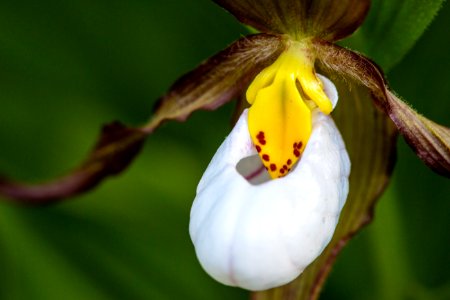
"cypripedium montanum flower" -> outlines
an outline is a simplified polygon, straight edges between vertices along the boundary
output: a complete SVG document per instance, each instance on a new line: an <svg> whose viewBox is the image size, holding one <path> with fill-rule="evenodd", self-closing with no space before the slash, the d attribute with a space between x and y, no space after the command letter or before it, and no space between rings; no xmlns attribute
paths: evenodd
<svg viewBox="0 0 450 300"><path fill-rule="evenodd" d="M190 233L200 262L208 273L223 283L253 290L262 290L289 283L284 287L254 294L254 299L275 299L285 291L291 299L315 299L339 251L360 228L371 220L374 204L385 188L393 167L397 134L401 134L417 155L431 170L450 178L450 129L435 123L418 114L389 90L382 71L373 62L361 55L333 43L350 35L362 24L370 5L370 0L284 0L214 0L241 22L261 32L241 38L179 79L160 100L149 123L142 128L128 128L117 123L106 126L98 143L84 164L69 175L47 184L32 186L0 179L0 193L8 197L35 203L46 203L87 190L107 176L121 172L139 151L146 137L166 120L184 120L197 109L215 109L235 98L240 99L237 107L239 120L214 157L198 185L196 198L191 212Z"/></svg>
<svg viewBox="0 0 450 300"><path fill-rule="evenodd" d="M386 186L395 158L395 141L399 131L419 157L433 170L444 176L450 175L450 130L417 114L389 90L380 69L372 62L361 55L332 43L349 35L360 26L370 6L370 1L291 1L217 0L216 2L242 22L262 32L242 38L180 79L160 101L152 124L158 124L167 119L183 120L195 109L214 109L233 98L241 99L238 109L239 120L232 132L219 149L202 178L191 213L190 233L199 259L205 270L220 282L253 290L264 290L289 282L303 271L302 275L287 286L290 297L299 299L316 297L336 255L343 246L360 228L371 220L374 203ZM333 114L337 129L329 116L333 108L330 92L335 84L341 100ZM255 293L255 299L276 298L279 292ZM349 163L345 147L352 163L348 198L346 189Z"/></svg>

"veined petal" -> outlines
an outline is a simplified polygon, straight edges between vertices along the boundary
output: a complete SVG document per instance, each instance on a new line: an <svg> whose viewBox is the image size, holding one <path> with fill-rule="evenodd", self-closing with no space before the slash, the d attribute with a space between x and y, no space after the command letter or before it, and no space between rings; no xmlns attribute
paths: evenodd
<svg viewBox="0 0 450 300"><path fill-rule="evenodd" d="M259 159L252 160L250 174L244 178L237 167L239 163L256 155L253 144L248 132L247 115L245 110L234 129L220 147L204 174L197 188L197 195L191 211L190 233L197 255L204 269L213 277L224 284L241 287L252 290L263 290L289 282L299 275L323 250L332 236L348 192L348 177L350 169L350 162L341 137L331 118L317 111L313 112L313 128L311 138L299 163L288 175L280 179L253 181L256 173L265 171Z"/></svg>
<svg viewBox="0 0 450 300"><path fill-rule="evenodd" d="M88 156L80 166L63 176L55 178L47 182L32 184L14 181L0 176L0 195L23 204L36 205L47 205L54 202L83 193L95 187L103 180L110 176L116 175L126 169L139 152L143 145L148 134L139 128L134 128L128 127L118 122L114 122L103 127L99 138Z"/></svg>
<svg viewBox="0 0 450 300"><path fill-rule="evenodd" d="M197 68L179 79L172 87L166 96L161 99L153 117L146 126L139 128L130 128L118 123L114 123L105 127L97 144L88 157L79 167L63 177L55 178L47 182L34 184L21 183L0 176L0 195L29 204L47 204L65 197L73 196L84 192L94 187L105 178L119 173L127 167L140 150L147 136L157 128L163 121L171 119L182 120L186 118L194 111L198 109L214 109L218 107L244 91L253 77L274 61L285 48L283 37L264 34L257 34L240 39L226 49L207 60Z"/></svg>
<svg viewBox="0 0 450 300"><path fill-rule="evenodd" d="M235 42L227 48L204 62L195 69L178 79L166 95L159 100L153 118L147 127L152 129L165 120L173 119L178 120L185 120L194 110L205 109L213 110L243 93L253 78L264 68L273 63L286 47L284 37L266 34L258 34L244 37Z"/></svg>
<svg viewBox="0 0 450 300"><path fill-rule="evenodd" d="M213 0L234 15L237 19L243 23L251 26L262 32L282 34L289 34L295 38L314 37L319 37L326 40L333 41L341 39L353 33L362 23L367 14L370 4L370 0L343 0L339 1L321 0L309 1L311 0L286 0L282 1L276 0Z"/></svg>
<svg viewBox="0 0 450 300"><path fill-rule="evenodd" d="M437 173L443 176L450 177L450 128L438 124L417 113L404 102L394 95L391 91L387 91L387 97L389 104L389 114L391 118L398 127L400 131L403 135L406 141L420 159L430 168Z"/></svg>
<svg viewBox="0 0 450 300"><path fill-rule="evenodd" d="M410 107L393 94L388 88L381 70L372 62L363 56L327 42L322 42L317 40L314 44L316 48L316 52L324 65L348 78L355 80L364 85L372 91L376 103L391 119L397 127L399 131L416 154L427 166L437 173L450 178L450 128L437 124L421 115L417 113Z"/></svg>

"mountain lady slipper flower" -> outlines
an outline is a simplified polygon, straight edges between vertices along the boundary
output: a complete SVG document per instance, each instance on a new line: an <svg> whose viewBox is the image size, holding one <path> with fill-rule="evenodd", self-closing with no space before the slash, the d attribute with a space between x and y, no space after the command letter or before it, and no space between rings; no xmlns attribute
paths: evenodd
<svg viewBox="0 0 450 300"><path fill-rule="evenodd" d="M353 33L362 23L369 9L370 0L283 0L214 0L242 22L260 32L240 39L179 79L160 100L149 123L142 128L131 128L115 123L105 127L95 149L84 163L68 175L41 185L27 185L0 178L0 194L37 204L47 203L90 189L107 176L121 172L138 153L146 137L166 120L184 120L194 111L200 109L215 109L235 98L240 99L237 106L239 121L217 152L199 183L191 214L190 233L201 263L208 273L221 282L254 290L266 289L284 284L301 275L286 286L271 291L255 293L253 299L268 299L287 294L290 299L315 299L338 253L350 238L364 225L370 222L375 202L386 187L395 161L395 142L399 132L420 159L434 171L450 178L450 129L435 123L417 113L390 91L380 68L364 56L333 44ZM335 85L340 98L339 105L333 110L337 97Z"/></svg>
<svg viewBox="0 0 450 300"><path fill-rule="evenodd" d="M283 289L294 299L316 298L338 252L357 231L371 220L374 204L386 186L395 160L395 141L400 132L417 155L426 165L439 174L450 177L450 129L437 124L418 114L389 90L381 70L368 58L332 43L353 33L363 22L371 3L367 0L322 1L290 0L283 1L267 0L215 0L218 4L234 15L237 19L261 32L240 39L178 80L160 101L149 129L168 119L184 120L196 109L214 109L235 98L241 99L237 107L239 120L212 160L200 182L191 213L190 233L200 262L210 275L223 283L253 290L268 289L288 282L302 274ZM332 113L336 128L329 115L333 107L332 92L335 84L341 102ZM284 291L255 293L255 299L267 299ZM347 153L353 165L348 181L349 190L345 206L349 168Z"/></svg>
<svg viewBox="0 0 450 300"><path fill-rule="evenodd" d="M450 177L450 130L419 115L389 90L381 70L368 58L332 43L353 33L363 22L370 5L369 0L320 1L290 0L285 1L215 0L218 4L234 15L237 19L261 32L240 39L178 80L161 100L149 129L168 119L184 120L196 109L214 109L235 98L241 99L237 106L239 121L217 152L200 182L191 213L190 233L200 262L210 275L223 283L253 290L267 289L289 282L301 273L299 277L284 287L291 297L297 299L316 298L338 252L357 231L371 220L374 204L386 186L395 160L395 142L399 132L418 155L434 172ZM332 84L318 73L332 79L341 99L332 114L336 128L329 115L333 107L330 88ZM344 147L344 142L353 167L348 182L349 192L344 208L349 163ZM284 291L255 293L255 299L268 299Z"/></svg>

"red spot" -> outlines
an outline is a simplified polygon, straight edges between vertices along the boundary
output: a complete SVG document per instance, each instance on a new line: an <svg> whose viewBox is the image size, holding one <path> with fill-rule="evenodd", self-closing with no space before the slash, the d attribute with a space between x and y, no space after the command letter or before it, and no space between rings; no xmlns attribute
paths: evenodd
<svg viewBox="0 0 450 300"><path fill-rule="evenodd" d="M285 170L284 169L280 169L280 173L283 174L285 173Z"/></svg>
<svg viewBox="0 0 450 300"><path fill-rule="evenodd" d="M298 148L297 147L297 143L294 143L293 146L294 149Z"/></svg>
<svg viewBox="0 0 450 300"><path fill-rule="evenodd" d="M287 170L287 166L285 165L283 165L283 169Z"/></svg>
<svg viewBox="0 0 450 300"><path fill-rule="evenodd" d="M297 157L301 156L300 155L300 153L296 148L293 152L293 154Z"/></svg>
<svg viewBox="0 0 450 300"><path fill-rule="evenodd" d="M271 164L270 166L270 170L273 171L275 171L277 169L275 164Z"/></svg>
<svg viewBox="0 0 450 300"><path fill-rule="evenodd" d="M261 145L265 145L266 144L265 135L263 131L260 131L256 136L256 138Z"/></svg>
<svg viewBox="0 0 450 300"><path fill-rule="evenodd" d="M287 165L291 165L292 163L291 159L288 159L287 161Z"/></svg>
<svg viewBox="0 0 450 300"><path fill-rule="evenodd" d="M270 159L269 155L265 154L263 154L262 157L263 160L267 161L271 160Z"/></svg>
<svg viewBox="0 0 450 300"><path fill-rule="evenodd" d="M261 151L261 147L258 145L255 146L255 147L258 153Z"/></svg>
<svg viewBox="0 0 450 300"><path fill-rule="evenodd" d="M302 144L301 140L297 145L296 149L297 147L297 149L301 149L303 144Z"/></svg>

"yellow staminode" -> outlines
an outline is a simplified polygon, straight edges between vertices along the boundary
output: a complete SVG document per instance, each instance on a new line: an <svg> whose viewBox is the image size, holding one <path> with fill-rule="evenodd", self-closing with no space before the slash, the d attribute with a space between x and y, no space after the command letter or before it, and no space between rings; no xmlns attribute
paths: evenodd
<svg viewBox="0 0 450 300"><path fill-rule="evenodd" d="M332 110L332 104L323 90L322 83L315 75L313 60L302 44L294 42L272 65L266 68L257 76L249 87L246 94L247 100L251 105L248 116L249 132L262 161L272 178L278 178L286 175L297 161L304 150L310 136L312 128L311 106L316 106L325 114L329 114Z"/></svg>

